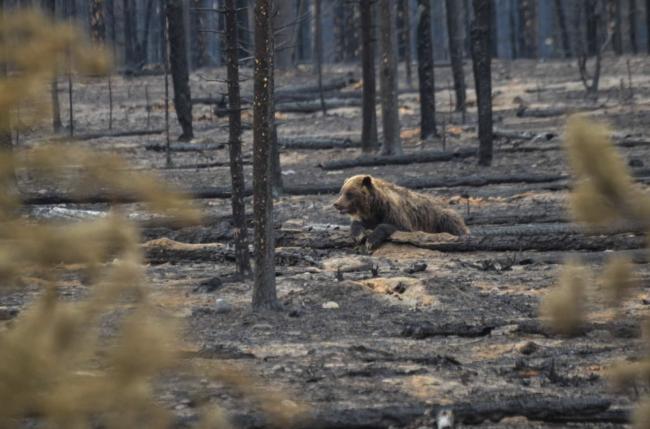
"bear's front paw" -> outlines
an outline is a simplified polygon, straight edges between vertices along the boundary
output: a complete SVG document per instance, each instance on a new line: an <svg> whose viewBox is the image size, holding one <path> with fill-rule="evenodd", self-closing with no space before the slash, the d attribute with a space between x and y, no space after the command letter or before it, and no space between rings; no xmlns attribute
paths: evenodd
<svg viewBox="0 0 650 429"><path fill-rule="evenodd" d="M351 235L353 239L357 244L361 244L364 243L368 234L367 230L364 227L360 222L354 222L352 223L351 228Z"/></svg>
<svg viewBox="0 0 650 429"><path fill-rule="evenodd" d="M380 224L367 236L366 241L366 247L369 252L375 250L385 242L397 229L396 227L390 224Z"/></svg>

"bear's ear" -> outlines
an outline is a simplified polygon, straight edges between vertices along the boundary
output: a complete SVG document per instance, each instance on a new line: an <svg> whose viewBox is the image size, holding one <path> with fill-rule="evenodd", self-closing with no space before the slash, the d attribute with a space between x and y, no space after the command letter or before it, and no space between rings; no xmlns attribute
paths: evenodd
<svg viewBox="0 0 650 429"><path fill-rule="evenodd" d="M373 187L372 180L371 176L365 176L362 181L362 185L365 187L370 190Z"/></svg>

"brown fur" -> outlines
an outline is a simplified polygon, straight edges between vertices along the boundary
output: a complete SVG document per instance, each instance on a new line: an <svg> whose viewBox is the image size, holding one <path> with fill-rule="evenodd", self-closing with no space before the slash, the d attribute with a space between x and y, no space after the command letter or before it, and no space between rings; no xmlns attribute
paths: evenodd
<svg viewBox="0 0 650 429"><path fill-rule="evenodd" d="M334 205L341 213L350 215L353 219L362 223L365 228L373 229L382 224L389 224L403 231L422 231L432 233L440 233L444 232L459 236L470 234L462 218L456 211L440 206L432 197L412 191L386 181L366 175L357 175L347 179L342 186L339 197Z"/></svg>

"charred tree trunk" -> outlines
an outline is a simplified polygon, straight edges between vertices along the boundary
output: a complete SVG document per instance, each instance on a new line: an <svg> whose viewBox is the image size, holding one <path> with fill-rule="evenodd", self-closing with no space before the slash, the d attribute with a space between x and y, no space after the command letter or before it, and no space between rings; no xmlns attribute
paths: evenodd
<svg viewBox="0 0 650 429"><path fill-rule="evenodd" d="M319 96L323 115L326 115L326 106L325 104L322 86L322 67L323 55L322 26L321 4L321 0L314 0L314 17L315 21L314 40L314 65L316 69L319 91Z"/></svg>
<svg viewBox="0 0 650 429"><path fill-rule="evenodd" d="M471 33L473 66L476 90L479 125L479 165L489 166L492 160L493 142L492 104L491 77L490 34L491 0L473 0L474 12L474 20Z"/></svg>
<svg viewBox="0 0 650 429"><path fill-rule="evenodd" d="M235 253L238 272L242 274L249 273L251 269L248 247L247 230L244 199L245 187L241 146L241 106L239 80L239 50L236 0L226 0L225 4L226 46L229 111L229 138L230 166L232 185L232 195L231 200L233 216Z"/></svg>
<svg viewBox="0 0 650 429"><path fill-rule="evenodd" d="M135 12L135 6L133 2L135 0L123 0L123 12L124 22L123 20L124 32L125 62L128 68L133 69L137 68L136 51L137 39L136 41L137 33L137 16Z"/></svg>
<svg viewBox="0 0 650 429"><path fill-rule="evenodd" d="M273 33L271 21L271 0L255 0L255 54L253 120L254 145L253 152L253 204L255 224L255 267L252 305L254 310L273 309L278 307L275 279L274 254L273 211L271 166L273 121L271 117L272 113L272 94L270 85L272 77Z"/></svg>
<svg viewBox="0 0 650 429"><path fill-rule="evenodd" d="M193 32L192 30L193 38L193 60L192 62L195 68L199 68L207 66L209 62L208 59L208 48L205 31L207 28L205 14L202 10L197 10L203 7L203 0L192 0L193 8L192 12ZM226 46L226 51L230 48Z"/></svg>
<svg viewBox="0 0 650 429"><path fill-rule="evenodd" d="M554 7L556 15L557 23L559 28L562 46L563 54L564 57L567 58L571 57L572 52L570 42L566 21L566 17L562 0L554 0Z"/></svg>
<svg viewBox="0 0 650 429"><path fill-rule="evenodd" d="M599 37L599 6L600 0L586 0L585 4L586 22L586 37L587 55L592 56L597 54L600 48Z"/></svg>
<svg viewBox="0 0 650 429"><path fill-rule="evenodd" d="M458 112L466 112L466 87L463 63L463 37L461 29L461 23L462 15L460 5L457 0L446 0L446 9L450 57L456 98L455 110Z"/></svg>
<svg viewBox="0 0 650 429"><path fill-rule="evenodd" d="M630 47L634 55L638 54L637 31L637 19L638 9L636 0L629 0L629 12L628 10L629 27Z"/></svg>
<svg viewBox="0 0 650 429"><path fill-rule="evenodd" d="M510 11L508 18L509 20L510 32L511 58L516 59L520 57L519 43L516 14L518 13L516 6L516 0L511 0ZM471 33L471 27L470 30Z"/></svg>
<svg viewBox="0 0 650 429"><path fill-rule="evenodd" d="M621 0L609 0L608 7L609 10L608 13L610 17L610 21L613 22L612 45L615 54L619 56L623 54L622 20L622 9Z"/></svg>
<svg viewBox="0 0 650 429"><path fill-rule="evenodd" d="M8 194L13 193L16 189L16 178L12 160L13 154L13 148L10 115L10 111L0 111L0 155L8 168L4 171L0 171L0 190ZM0 80L6 79L8 70L6 62L0 65ZM4 0L0 0L0 19L4 14ZM51 8L54 8L54 0L51 0ZM1 55L5 52L0 52Z"/></svg>
<svg viewBox="0 0 650 429"><path fill-rule="evenodd" d="M186 49L186 32L183 14L183 5L181 0L166 0L166 6L167 26L169 46L169 56L174 93L174 104L176 111L177 117L182 129L182 133L178 140L183 141L188 141L193 138L192 117L192 109L191 96L189 84L189 70L188 59Z"/></svg>
<svg viewBox="0 0 650 429"><path fill-rule="evenodd" d="M376 97L375 64L374 56L375 46L373 35L373 2L376 0L360 0L360 7L361 32L362 42L362 61L363 77L362 138L362 149L364 153L375 151L378 149L379 144L377 132Z"/></svg>
<svg viewBox="0 0 650 429"><path fill-rule="evenodd" d="M270 158L271 166L272 188L273 195L277 196L283 193L283 183L280 159L278 135L277 132L277 124L275 118L275 112L276 110L274 92L275 94L275 75L274 71L275 47L275 39L273 38L271 42L272 55L271 56L271 72L269 85L271 96L271 112L270 116L272 132L271 159Z"/></svg>
<svg viewBox="0 0 650 429"><path fill-rule="evenodd" d="M402 149L400 135L397 72L396 43L395 22L392 4L390 0L379 0L379 21L381 57L380 66L380 81L382 112L382 116L384 140L382 148L382 154L387 155L402 154Z"/></svg>
<svg viewBox="0 0 650 429"><path fill-rule="evenodd" d="M537 54L537 9L536 0L520 0L519 5L519 11L520 25L519 36L520 52L524 58L536 58Z"/></svg>
<svg viewBox="0 0 650 429"><path fill-rule="evenodd" d="M147 61L148 57L148 53L149 37L151 22L154 12L154 0L148 0L146 5L144 29L143 33L142 40L138 41L135 50L135 59L137 68L141 68Z"/></svg>
<svg viewBox="0 0 650 429"><path fill-rule="evenodd" d="M292 48L291 44L294 26L298 25L296 22L296 16L293 0L275 0L273 4L275 8L273 16L274 37L275 43L274 51L275 63L278 69L286 70L292 67L292 60L291 56Z"/></svg>
<svg viewBox="0 0 650 429"><path fill-rule="evenodd" d="M403 51L403 58L405 66L407 84L409 88L412 87L412 73L411 66L412 62L411 51L411 37L410 6L410 0L400 0L399 9L401 26L400 31L400 46Z"/></svg>
<svg viewBox="0 0 650 429"><path fill-rule="evenodd" d="M303 22L306 18L307 0L298 0L298 8L297 21L293 32L291 52L292 52L292 63L293 67L297 66L300 59L300 53L302 45L302 40L301 35L303 34L304 30Z"/></svg>
<svg viewBox="0 0 650 429"><path fill-rule="evenodd" d="M116 27L115 4L115 0L106 0L106 7L107 17L110 24L110 39L112 47L113 55L114 58L117 58L117 40Z"/></svg>
<svg viewBox="0 0 650 429"><path fill-rule="evenodd" d="M252 30L251 13L249 5L249 0L238 0L238 25L239 31L240 57L249 57L252 49Z"/></svg>
<svg viewBox="0 0 650 429"><path fill-rule="evenodd" d="M646 35L647 53L650 54L650 0L646 0L645 8L646 10L646 17L645 15L646 21L646 27L648 30Z"/></svg>
<svg viewBox="0 0 650 429"><path fill-rule="evenodd" d="M417 31L418 35L417 40L419 87L421 114L421 138L424 140L437 135L435 112L435 86L431 21L431 9L430 0L418 0L418 18Z"/></svg>
<svg viewBox="0 0 650 429"><path fill-rule="evenodd" d="M98 42L103 42L105 39L105 29L104 6L104 0L90 0L90 20L91 34L93 41Z"/></svg>
<svg viewBox="0 0 650 429"><path fill-rule="evenodd" d="M62 128L62 122L61 118L59 97L58 90L58 77L55 69L55 74L51 82L51 87L52 119L53 130L58 133ZM52 19L56 19L56 0L45 0L46 9L48 14Z"/></svg>

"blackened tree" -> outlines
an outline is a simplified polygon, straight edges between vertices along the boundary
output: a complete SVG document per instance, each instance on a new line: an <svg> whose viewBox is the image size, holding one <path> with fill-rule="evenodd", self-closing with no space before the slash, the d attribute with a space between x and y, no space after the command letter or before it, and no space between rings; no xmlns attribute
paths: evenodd
<svg viewBox="0 0 650 429"><path fill-rule="evenodd" d="M255 59L254 82L253 128L253 208L255 223L254 247L255 251L255 263L252 305L254 310L274 309L278 306L275 278L273 221L272 178L272 164L271 160L273 139L272 100L271 82L273 71L273 32L271 22L271 0L255 0Z"/></svg>
<svg viewBox="0 0 650 429"><path fill-rule="evenodd" d="M491 62L490 47L490 28L492 1L488 0L473 0L474 18L471 32L473 68L476 88L479 126L479 165L487 166L491 164L493 153L493 129L492 106Z"/></svg>
<svg viewBox="0 0 650 429"><path fill-rule="evenodd" d="M176 110L177 118L182 129L182 133L178 140L184 141L188 141L193 138L192 115L192 106L189 82L189 69L187 52L186 47L186 33L185 24L183 16L183 4L182 0L166 0L166 11L169 49L169 57L174 93L174 105Z"/></svg>

